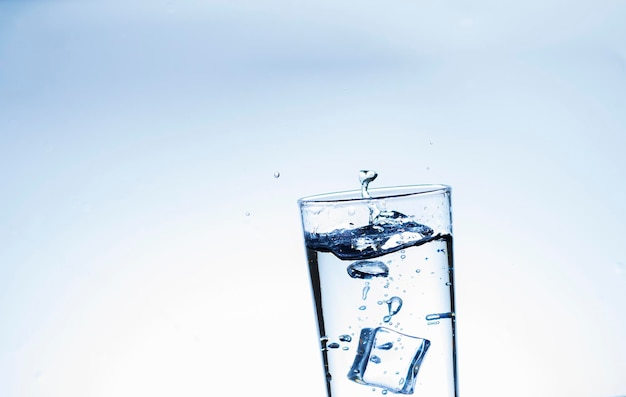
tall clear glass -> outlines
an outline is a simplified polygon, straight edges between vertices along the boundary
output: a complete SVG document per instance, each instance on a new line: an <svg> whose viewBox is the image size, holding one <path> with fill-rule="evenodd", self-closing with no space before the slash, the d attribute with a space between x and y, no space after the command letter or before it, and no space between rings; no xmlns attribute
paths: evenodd
<svg viewBox="0 0 626 397"><path fill-rule="evenodd" d="M308 263L317 319L328 397L372 397L378 393L412 394L430 397L457 397L454 294L454 274L452 249L451 188L444 185L417 185L325 194L299 199Z"/></svg>

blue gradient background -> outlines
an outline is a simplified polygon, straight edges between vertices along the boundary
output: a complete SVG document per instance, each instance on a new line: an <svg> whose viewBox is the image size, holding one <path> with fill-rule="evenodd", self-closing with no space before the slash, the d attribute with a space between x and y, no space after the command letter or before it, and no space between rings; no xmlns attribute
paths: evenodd
<svg viewBox="0 0 626 397"><path fill-rule="evenodd" d="M626 395L626 249L624 245L626 177L626 3L619 1L394 1L240 1L0 0L0 396L259 396L325 395L296 200L304 195L357 188L359 168L375 169L381 174L373 186L444 182L453 186L457 283L460 390L463 396L611 396Z"/></svg>

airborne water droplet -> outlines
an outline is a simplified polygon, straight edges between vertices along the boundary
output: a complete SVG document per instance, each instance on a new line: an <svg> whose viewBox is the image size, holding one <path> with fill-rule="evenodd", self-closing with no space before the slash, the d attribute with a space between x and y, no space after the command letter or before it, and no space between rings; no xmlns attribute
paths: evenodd
<svg viewBox="0 0 626 397"><path fill-rule="evenodd" d="M280 172L277 171L273 173L274 177L275 178L279 178L280 176Z"/></svg>

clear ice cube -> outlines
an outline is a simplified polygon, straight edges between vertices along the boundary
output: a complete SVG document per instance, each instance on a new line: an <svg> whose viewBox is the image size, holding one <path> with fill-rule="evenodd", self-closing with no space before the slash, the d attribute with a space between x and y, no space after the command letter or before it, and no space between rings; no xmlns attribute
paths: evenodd
<svg viewBox="0 0 626 397"><path fill-rule="evenodd" d="M360 338L354 362L348 374L349 379L360 384L383 388L395 393L406 394L412 394L414 389L415 381L419 368L430 345L428 340L399 333L387 328L379 327L377 328L365 328L361 330Z"/></svg>

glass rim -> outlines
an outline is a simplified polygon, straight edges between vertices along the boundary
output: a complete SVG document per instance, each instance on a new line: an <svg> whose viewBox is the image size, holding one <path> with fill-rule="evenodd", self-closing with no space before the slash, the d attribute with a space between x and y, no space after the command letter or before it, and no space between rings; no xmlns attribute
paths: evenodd
<svg viewBox="0 0 626 397"><path fill-rule="evenodd" d="M398 186L386 187L370 188L366 191L370 192L371 197L367 198L362 197L361 190L354 190L335 192L306 196L299 199L298 202L301 205L312 203L336 203L375 200L412 196L422 196L435 194L439 194L451 191L451 186L443 184L419 184L415 185Z"/></svg>

